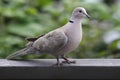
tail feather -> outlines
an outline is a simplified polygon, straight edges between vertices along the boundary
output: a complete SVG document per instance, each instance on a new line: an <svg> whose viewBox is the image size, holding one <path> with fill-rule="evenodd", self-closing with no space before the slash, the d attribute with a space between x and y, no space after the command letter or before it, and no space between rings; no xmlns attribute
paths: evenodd
<svg viewBox="0 0 120 80"><path fill-rule="evenodd" d="M6 57L8 58L5 59L14 59L19 56L22 56L28 54L28 53L30 49L27 48L23 48L25 49L22 49Z"/></svg>

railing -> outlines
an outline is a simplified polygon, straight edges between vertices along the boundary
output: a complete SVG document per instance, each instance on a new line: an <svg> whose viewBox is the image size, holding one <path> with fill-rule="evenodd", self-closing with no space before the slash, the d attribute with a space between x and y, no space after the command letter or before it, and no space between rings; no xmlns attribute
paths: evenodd
<svg viewBox="0 0 120 80"><path fill-rule="evenodd" d="M57 62L56 61L55 59L43 59L25 60L18 60L20 61L12 60L0 59L0 79L120 79L120 59L73 59L71 60L76 60L76 64L63 64L63 66L59 67L51 65Z"/></svg>

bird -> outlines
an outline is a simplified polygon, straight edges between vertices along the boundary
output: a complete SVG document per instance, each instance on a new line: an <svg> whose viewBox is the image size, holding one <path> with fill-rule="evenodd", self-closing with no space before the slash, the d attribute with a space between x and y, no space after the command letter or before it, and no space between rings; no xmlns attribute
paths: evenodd
<svg viewBox="0 0 120 80"><path fill-rule="evenodd" d="M63 63L75 63L75 61L70 61L67 57L66 59L65 55L75 50L79 45L82 39L82 25L81 20L86 16L87 18L91 18L90 17L86 11L85 8L81 7L76 7L73 11L70 18L66 24L61 27L60 27L49 32L45 34L39 36L35 38L27 38L28 42L25 47L25 48L22 49L8 56L7 55L7 59L16 59L14 58L29 54L49 54L53 55L56 59L56 65L61 65ZM60 62L60 58L64 59L64 61L62 62Z"/></svg>

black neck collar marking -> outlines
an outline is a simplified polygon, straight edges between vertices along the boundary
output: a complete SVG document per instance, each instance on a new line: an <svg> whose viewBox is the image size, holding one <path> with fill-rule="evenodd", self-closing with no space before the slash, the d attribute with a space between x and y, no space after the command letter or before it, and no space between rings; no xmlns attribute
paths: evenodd
<svg viewBox="0 0 120 80"><path fill-rule="evenodd" d="M74 23L74 21L70 20L69 21L70 23Z"/></svg>

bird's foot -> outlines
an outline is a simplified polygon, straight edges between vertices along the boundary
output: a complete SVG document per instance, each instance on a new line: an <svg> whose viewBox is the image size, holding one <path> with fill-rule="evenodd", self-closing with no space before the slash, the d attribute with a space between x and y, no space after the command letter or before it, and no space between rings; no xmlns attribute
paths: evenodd
<svg viewBox="0 0 120 80"><path fill-rule="evenodd" d="M62 62L62 63L66 63L71 64L71 63L75 64L77 62L75 60L71 61L67 60L63 61Z"/></svg>
<svg viewBox="0 0 120 80"><path fill-rule="evenodd" d="M77 62L75 60L71 61L64 56L60 56L66 61L62 61L62 63L64 63L71 64L71 63L75 64Z"/></svg>

